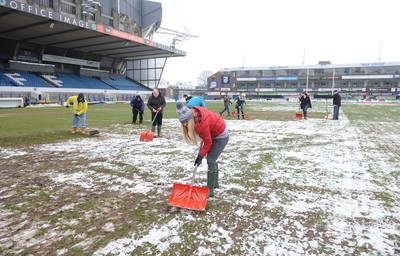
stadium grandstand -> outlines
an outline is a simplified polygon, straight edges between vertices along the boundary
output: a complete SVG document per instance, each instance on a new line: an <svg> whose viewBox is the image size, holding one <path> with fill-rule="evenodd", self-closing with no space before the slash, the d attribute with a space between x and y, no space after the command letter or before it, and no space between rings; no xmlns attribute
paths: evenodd
<svg viewBox="0 0 400 256"><path fill-rule="evenodd" d="M22 0L16 1L2 0L0 4L0 71L0 98L22 98L31 103L65 102L69 96L82 92L87 95L89 102L104 101L127 101L139 94L144 96L150 94L152 89L158 87L167 59L171 57L186 57L185 52L175 48L175 45L168 46L152 41L154 34L160 27L162 19L162 3L142 0Z"/></svg>
<svg viewBox="0 0 400 256"><path fill-rule="evenodd" d="M330 98L334 90L340 91L342 98L349 100L399 100L400 96L400 62L390 62L347 64L332 64L328 61L322 61L315 65L287 66L274 66L247 68L243 67L222 69L208 78L208 98L213 99L220 99L227 91L231 96L245 93L247 98L260 99L286 99L297 98L304 90L313 98Z"/></svg>

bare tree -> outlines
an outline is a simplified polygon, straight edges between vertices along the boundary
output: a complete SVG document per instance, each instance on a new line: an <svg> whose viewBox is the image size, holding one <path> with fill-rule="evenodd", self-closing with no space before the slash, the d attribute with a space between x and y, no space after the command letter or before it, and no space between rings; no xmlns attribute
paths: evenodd
<svg viewBox="0 0 400 256"><path fill-rule="evenodd" d="M199 85L201 85L206 87L207 85L207 81L208 77L210 77L213 73L213 72L209 70L205 70L203 71L199 74L197 78Z"/></svg>

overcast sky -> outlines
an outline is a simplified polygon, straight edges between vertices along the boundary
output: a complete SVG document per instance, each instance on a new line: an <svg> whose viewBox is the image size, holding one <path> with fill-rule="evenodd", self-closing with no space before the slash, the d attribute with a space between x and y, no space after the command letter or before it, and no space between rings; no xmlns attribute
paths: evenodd
<svg viewBox="0 0 400 256"><path fill-rule="evenodd" d="M334 64L340 64L374 62L385 62L400 61L400 47L399 20L400 0L394 0L248 0L244 1L220 0L154 0L163 4L163 19L161 27L183 32L187 32L198 37L177 44L177 48L186 51L187 57L169 58L163 76L164 80L172 83L177 82L196 81L199 74L206 69L217 73L221 68L270 66L283 65L313 65L321 61L330 61ZM173 41L171 36L154 36L154 41L168 45Z"/></svg>

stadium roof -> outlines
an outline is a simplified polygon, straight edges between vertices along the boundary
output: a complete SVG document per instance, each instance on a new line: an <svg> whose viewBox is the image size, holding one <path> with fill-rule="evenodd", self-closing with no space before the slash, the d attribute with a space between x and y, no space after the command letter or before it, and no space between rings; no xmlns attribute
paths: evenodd
<svg viewBox="0 0 400 256"><path fill-rule="evenodd" d="M44 9L15 1L7 1L5 6L0 5L0 39L11 40L17 42L24 42L41 46L52 47L89 53L114 58L118 58L126 60L131 60L185 56L185 52L180 50L138 37L103 25L80 20Z"/></svg>

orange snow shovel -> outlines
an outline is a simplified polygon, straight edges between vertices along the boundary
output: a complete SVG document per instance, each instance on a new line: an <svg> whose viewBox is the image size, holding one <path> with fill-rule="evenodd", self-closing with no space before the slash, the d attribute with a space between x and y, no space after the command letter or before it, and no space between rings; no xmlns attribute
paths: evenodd
<svg viewBox="0 0 400 256"><path fill-rule="evenodd" d="M192 182L191 185L187 185L176 183L173 185L171 194L168 200L168 205L193 210L204 211L206 207L207 200L209 191L208 187L193 186L197 169L196 165L193 172Z"/></svg>
<svg viewBox="0 0 400 256"><path fill-rule="evenodd" d="M153 141L154 135L155 137L155 132L149 131L145 132L141 132L140 137L140 141L145 142L149 142ZM151 126L153 126L153 124L159 112L160 111L157 111L155 116L153 120L152 121Z"/></svg>

